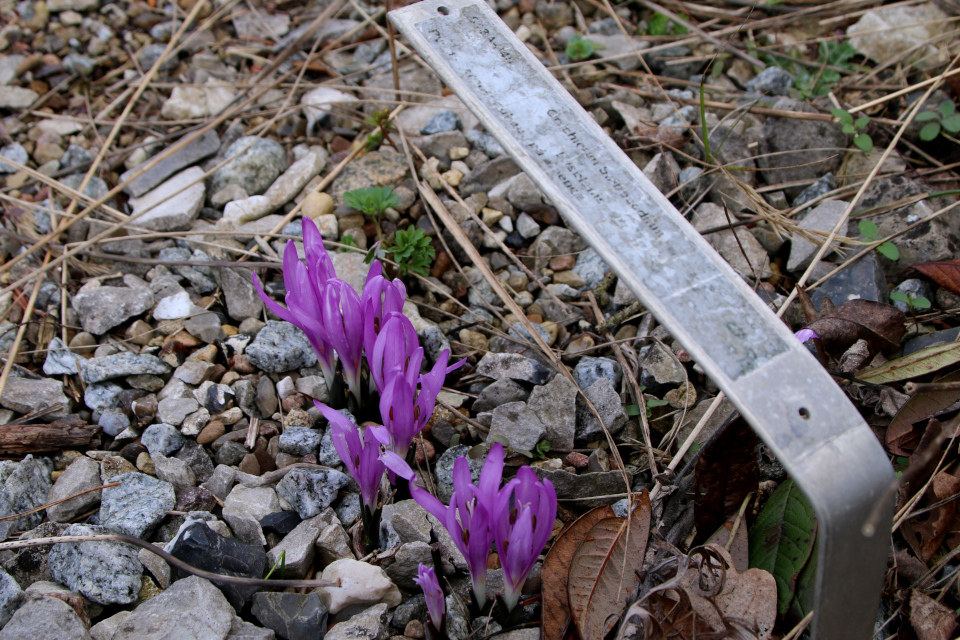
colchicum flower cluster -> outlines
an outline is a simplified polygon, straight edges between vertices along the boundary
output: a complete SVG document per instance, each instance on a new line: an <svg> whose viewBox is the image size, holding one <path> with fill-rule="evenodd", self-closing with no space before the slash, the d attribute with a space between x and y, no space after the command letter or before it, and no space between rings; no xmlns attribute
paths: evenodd
<svg viewBox="0 0 960 640"><path fill-rule="evenodd" d="M334 406L346 404L369 415L378 415L380 424L359 428L347 414L316 400L315 404L329 422L333 445L349 472L360 485L365 533L370 543L378 531L381 487L386 470L408 481L413 499L442 522L466 559L478 605L485 605L487 561L492 547L497 549L504 575L503 600L509 610L516 606L522 586L551 535L557 508L556 491L548 480L540 481L530 467L521 467L516 476L501 487L505 451L499 442L491 447L477 484L473 484L468 461L462 456L455 461L453 476L454 491L448 506L415 483L415 475L405 460L413 442L431 416L446 375L463 362L448 367L450 351L439 354L431 370L421 374L424 352L412 323L402 313L407 291L402 282L384 277L381 263L373 262L361 295L337 276L314 221L303 218L304 263L299 260L293 240L285 248L283 276L287 291L285 308L266 296L256 276L253 282L270 311L303 330L316 353ZM443 594L432 570L422 566L417 581L426 593L431 622L440 630L443 613ZM338 398L338 366L349 394Z"/></svg>
<svg viewBox="0 0 960 640"><path fill-rule="evenodd" d="M379 459L381 444L405 457L416 435L421 432L432 414L446 375L463 362L448 367L450 355L448 350L440 354L430 371L421 373L424 356L415 328L402 312L407 290L401 281L385 278L380 261L373 261L362 293L358 295L351 285L338 278L315 223L308 218L303 218L303 246L305 261L299 259L295 242L289 241L284 251L283 278L287 291L285 308L265 294L255 274L254 284L266 305L274 314L304 331L317 356L333 405L350 407L372 417L379 417L383 425L360 429L342 412L315 400L322 414L330 421L333 444L348 470L362 487L366 534L371 537L377 529L379 489L385 467ZM338 397L337 363L349 392L347 396ZM365 356L368 385L362 384Z"/></svg>
<svg viewBox="0 0 960 640"><path fill-rule="evenodd" d="M549 480L540 481L529 466L520 467L516 477L500 487L504 463L504 447L497 442L491 449L481 471L479 483L473 484L467 459L461 455L455 462L453 476L454 491L448 506L413 482L415 475L407 463L393 452L386 452L381 456L388 469L409 481L414 500L443 523L466 560L471 577L475 597L481 608L486 600L486 574L491 545L495 543L504 576L504 590L502 598L508 610L512 610L518 600L522 586L550 537L556 516L557 502L555 489Z"/></svg>

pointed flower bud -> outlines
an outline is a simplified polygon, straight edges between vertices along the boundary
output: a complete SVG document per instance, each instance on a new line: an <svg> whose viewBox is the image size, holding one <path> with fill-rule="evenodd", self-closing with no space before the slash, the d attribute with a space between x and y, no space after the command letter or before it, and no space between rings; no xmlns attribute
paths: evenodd
<svg viewBox="0 0 960 640"><path fill-rule="evenodd" d="M321 318L321 292L334 270L321 241L308 252L308 264L304 265L298 258L296 247L291 239L287 244L284 254L283 278L286 289L286 309L278 304L264 292L257 276L253 273L253 283L261 298L270 311L283 320L295 325L304 332L316 354L328 389L333 387L335 367L335 355ZM313 224L308 218L304 223L305 246L310 235L309 230ZM315 267L309 266L311 256Z"/></svg>
<svg viewBox="0 0 960 640"><path fill-rule="evenodd" d="M368 433L361 433L358 427L340 412L322 403L315 401L317 407L330 424L333 445L350 474L360 486L362 502L369 513L374 514L377 510L380 484L385 470L384 464L380 459L380 443Z"/></svg>
<svg viewBox="0 0 960 640"><path fill-rule="evenodd" d="M415 475L403 458L391 451L384 452L381 458L389 470L410 481L411 494L416 502L440 521L449 532L454 543L465 557L472 580L474 595L481 606L485 603L487 562L494 537L494 530L491 517L496 507L504 463L504 447L498 443L491 448L484 465L478 485L473 484L468 461L464 456L458 457L454 464L453 480L454 490L449 506L444 506L440 500L414 483Z"/></svg>
<svg viewBox="0 0 960 640"><path fill-rule="evenodd" d="M445 610L445 602L444 595L436 575L433 569L420 563L418 569L418 575L413 579L423 590L428 610L430 621L439 632L441 628Z"/></svg>

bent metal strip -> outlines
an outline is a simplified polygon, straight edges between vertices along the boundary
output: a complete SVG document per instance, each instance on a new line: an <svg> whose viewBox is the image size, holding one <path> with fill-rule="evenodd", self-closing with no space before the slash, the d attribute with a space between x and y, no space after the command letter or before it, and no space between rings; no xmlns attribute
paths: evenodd
<svg viewBox="0 0 960 640"><path fill-rule="evenodd" d="M691 226L482 0L424 0L389 13L390 20L561 212L568 225L584 238L723 390L795 479L812 503L819 521L818 570L813 637L865 639L871 637L889 543L882 524L871 538L861 531L893 474L887 459L871 430L829 375L783 324ZM882 522L889 522L893 505L888 505Z"/></svg>

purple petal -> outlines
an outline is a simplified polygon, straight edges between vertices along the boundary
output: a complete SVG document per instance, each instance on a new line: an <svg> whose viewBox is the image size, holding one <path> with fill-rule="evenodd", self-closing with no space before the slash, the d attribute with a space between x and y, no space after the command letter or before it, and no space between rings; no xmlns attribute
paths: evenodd
<svg viewBox="0 0 960 640"><path fill-rule="evenodd" d="M795 333L796 338L802 343L804 343L810 340L820 337L816 332L810 329L805 328L800 330Z"/></svg>
<svg viewBox="0 0 960 640"><path fill-rule="evenodd" d="M390 447L390 432L383 426L378 425L376 426L371 425L367 427L367 429L377 441L386 447Z"/></svg>
<svg viewBox="0 0 960 640"><path fill-rule="evenodd" d="M426 566L420 562L418 569L418 576L413 579L423 590L428 610L430 620L438 631L441 629L442 621L445 611L445 602L443 592L433 569Z"/></svg>
<svg viewBox="0 0 960 640"><path fill-rule="evenodd" d="M399 369L394 369L385 377L388 381L380 399L380 411L384 425L390 433L393 450L401 456L405 455L415 436L423 427L418 428L415 420L416 412L413 396L414 391Z"/></svg>
<svg viewBox="0 0 960 640"><path fill-rule="evenodd" d="M373 278L379 277L383 277L383 270L382 263L378 260L373 260L372 262L365 281L365 288L370 282Z"/></svg>
<svg viewBox="0 0 960 640"><path fill-rule="evenodd" d="M295 323L293 314L288 309L281 306L264 292L256 273L252 273L252 277L254 286L263 302L267 306L270 311L283 320L288 322Z"/></svg>
<svg viewBox="0 0 960 640"><path fill-rule="evenodd" d="M380 458L386 467L400 477L410 481L415 480L416 476L412 469L403 458L392 451L387 450L380 453Z"/></svg>
<svg viewBox="0 0 960 640"><path fill-rule="evenodd" d="M496 442L491 448L483 465L478 486L479 499L483 502L488 511L492 511L497 498L500 487L504 465L504 449L502 444Z"/></svg>

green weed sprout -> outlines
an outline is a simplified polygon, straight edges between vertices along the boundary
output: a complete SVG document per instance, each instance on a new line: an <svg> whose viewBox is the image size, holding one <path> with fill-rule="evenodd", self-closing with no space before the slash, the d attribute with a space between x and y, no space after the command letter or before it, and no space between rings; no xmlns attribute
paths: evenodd
<svg viewBox="0 0 960 640"><path fill-rule="evenodd" d="M860 233L871 241L875 240L879 232L877 225L873 222L869 220L860 220L858 224ZM876 247L877 252L893 261L898 260L900 256L898 248L892 243L888 241L882 243Z"/></svg>
<svg viewBox="0 0 960 640"><path fill-rule="evenodd" d="M687 33L687 28L674 21L664 14L658 13L654 13L647 21L647 33L652 36L673 35L682 35ZM688 20L689 16L681 13L677 15L684 20Z"/></svg>
<svg viewBox="0 0 960 640"><path fill-rule="evenodd" d="M955 104L950 100L944 100L936 111L927 111L919 114L916 118L916 122L927 122L921 130L919 135L922 141L932 141L943 132L945 132L956 135L960 130L960 114L957 113Z"/></svg>
<svg viewBox="0 0 960 640"><path fill-rule="evenodd" d="M914 297L902 292L897 291L890 293L889 297L891 301L906 303L912 312L916 310L925 310L930 308L931 304L930 300L923 296L918 296Z"/></svg>
<svg viewBox="0 0 960 640"><path fill-rule="evenodd" d="M549 440L540 440L537 444L533 452L533 456L537 459L541 460L545 459L547 454L550 450L551 445Z"/></svg>
<svg viewBox="0 0 960 640"><path fill-rule="evenodd" d="M852 114L845 110L840 108L835 108L830 113L839 119L844 133L854 135L854 145L866 153L873 149L873 142L870 136L865 131L869 123L869 117L861 117L855 120Z"/></svg>
<svg viewBox="0 0 960 640"><path fill-rule="evenodd" d="M374 112L372 116L365 119L364 122L374 128L380 127L376 133L368 134L366 141L366 147L367 151L374 151L385 141L394 146L388 135L393 129L390 119L391 110L388 108Z"/></svg>
<svg viewBox="0 0 960 640"><path fill-rule="evenodd" d="M344 194L345 203L371 217L378 217L388 208L398 206L399 198L390 187L369 187L349 191Z"/></svg>
<svg viewBox="0 0 960 640"><path fill-rule="evenodd" d="M282 551L279 557L267 574L264 579L268 579L272 576L275 571L279 570L280 580L285 579L285 551Z"/></svg>
<svg viewBox="0 0 960 640"><path fill-rule="evenodd" d="M578 34L570 38L566 47L565 53L570 60L575 62L585 60L591 57L598 47L592 40L583 38Z"/></svg>
<svg viewBox="0 0 960 640"><path fill-rule="evenodd" d="M429 275L428 269L435 255L435 251L429 239L422 229L414 228L400 229L395 233L392 245L385 250L398 265L398 275L404 276L411 272L424 277Z"/></svg>
<svg viewBox="0 0 960 640"><path fill-rule="evenodd" d="M835 83L839 81L841 77L836 68L852 70L857 66L849 61L858 53L850 43L820 42L817 64L821 65L821 69L813 71L797 63L794 58L760 52L756 53L763 61L783 68L794 76L794 89L800 98L805 99L828 94Z"/></svg>
<svg viewBox="0 0 960 640"><path fill-rule="evenodd" d="M650 397L648 397L645 402L646 416L651 417L653 408L664 406L669 404L668 401ZM625 408L625 413L629 416L636 416L641 414L638 405L627 405Z"/></svg>

